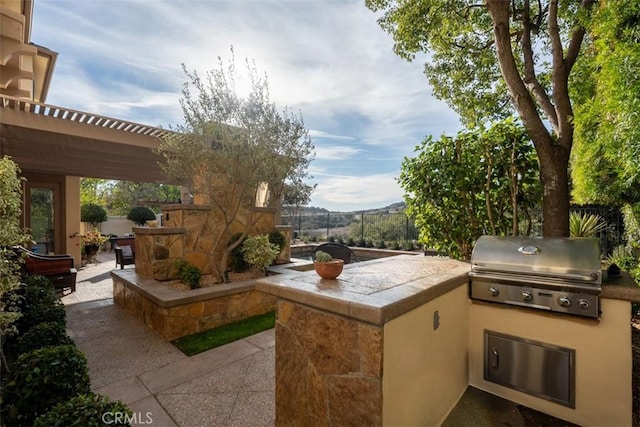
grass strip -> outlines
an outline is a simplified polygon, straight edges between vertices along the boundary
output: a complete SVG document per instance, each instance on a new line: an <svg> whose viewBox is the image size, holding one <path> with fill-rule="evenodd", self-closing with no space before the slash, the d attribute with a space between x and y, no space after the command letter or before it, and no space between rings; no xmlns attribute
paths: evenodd
<svg viewBox="0 0 640 427"><path fill-rule="evenodd" d="M275 311L255 316L230 324L225 325L197 333L185 336L173 341L171 343L188 356L191 356L199 353L240 339L274 327L275 323Z"/></svg>

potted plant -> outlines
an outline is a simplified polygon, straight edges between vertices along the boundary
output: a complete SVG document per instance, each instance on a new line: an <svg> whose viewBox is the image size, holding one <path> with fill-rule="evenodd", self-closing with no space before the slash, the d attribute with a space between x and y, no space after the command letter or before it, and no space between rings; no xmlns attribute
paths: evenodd
<svg viewBox="0 0 640 427"><path fill-rule="evenodd" d="M88 256L93 256L97 253L100 246L101 245L109 240L109 236L103 236L97 229L93 229L88 231L84 234L80 236L81 238L81 244L84 248L85 252Z"/></svg>
<svg viewBox="0 0 640 427"><path fill-rule="evenodd" d="M314 259L314 266L316 273L324 279L336 279L341 273L343 269L344 265L344 261L341 259L334 259L329 253L322 251L316 251Z"/></svg>

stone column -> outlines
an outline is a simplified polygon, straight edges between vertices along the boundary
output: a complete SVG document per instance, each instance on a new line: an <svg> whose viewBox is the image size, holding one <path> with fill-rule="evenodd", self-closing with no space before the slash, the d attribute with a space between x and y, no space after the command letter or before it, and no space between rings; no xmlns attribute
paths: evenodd
<svg viewBox="0 0 640 427"><path fill-rule="evenodd" d="M276 330L276 426L332 425L347 425L380 426L382 417L382 328L344 317L313 309L300 304L279 300Z"/></svg>

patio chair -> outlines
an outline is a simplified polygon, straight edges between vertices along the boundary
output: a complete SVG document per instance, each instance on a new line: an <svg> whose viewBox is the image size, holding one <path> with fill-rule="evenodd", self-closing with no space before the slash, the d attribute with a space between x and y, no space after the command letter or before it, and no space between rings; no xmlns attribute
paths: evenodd
<svg viewBox="0 0 640 427"><path fill-rule="evenodd" d="M315 248L314 253L318 251L323 251L329 253L333 258L342 259L346 265L347 264L358 261L357 257L351 249L347 246L343 244L339 243L325 243L320 245Z"/></svg>
<svg viewBox="0 0 640 427"><path fill-rule="evenodd" d="M56 292L64 294L65 290L69 289L71 293L76 292L76 281L77 271L74 265L74 258L68 254L50 255L39 254L31 251L21 246L15 246L14 249L17 254L25 255L23 269L26 274L45 276L52 284Z"/></svg>
<svg viewBox="0 0 640 427"><path fill-rule="evenodd" d="M116 269L120 264L120 269L124 269L124 265L135 265L135 238L131 237L127 237L121 238L115 237L111 239L111 246L115 253L116 257Z"/></svg>

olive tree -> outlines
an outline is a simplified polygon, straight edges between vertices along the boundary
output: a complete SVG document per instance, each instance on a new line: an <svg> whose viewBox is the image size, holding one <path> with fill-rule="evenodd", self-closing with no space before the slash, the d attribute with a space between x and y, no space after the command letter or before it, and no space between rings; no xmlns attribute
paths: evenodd
<svg viewBox="0 0 640 427"><path fill-rule="evenodd" d="M226 280L227 262L230 254L250 233L260 219L260 211L246 217L243 231L239 234L232 227L243 211L254 206L257 191L267 184L273 199L281 198L288 182L295 182L307 177L308 166L314 155L314 148L301 116L286 109L280 110L270 98L266 75L260 75L252 61L246 61L250 86L248 95L243 96L238 93L238 74L233 57L227 65L218 57L218 67L207 72L204 78L196 71L190 71L182 64L189 81L184 84L180 101L185 121L173 128L176 132L166 137L161 143L159 152L163 157L162 166L172 181L188 187L211 205L220 221L216 229L212 258L222 251L221 259L212 259L212 265L218 270L213 273ZM232 235L238 238L229 244L228 240Z"/></svg>
<svg viewBox="0 0 640 427"><path fill-rule="evenodd" d="M487 120L503 118L515 110L526 128L538 154L540 165L540 179L544 188L543 203L543 235L569 237L569 162L574 133L573 110L569 89L570 75L582 48L586 32L585 22L597 2L593 0L570 1L552 0L483 0L365 0L371 10L384 12L378 23L394 36L396 53L410 61L419 52L426 52L430 58L424 69L436 96L447 101L450 106L460 114L465 124L472 127Z"/></svg>

